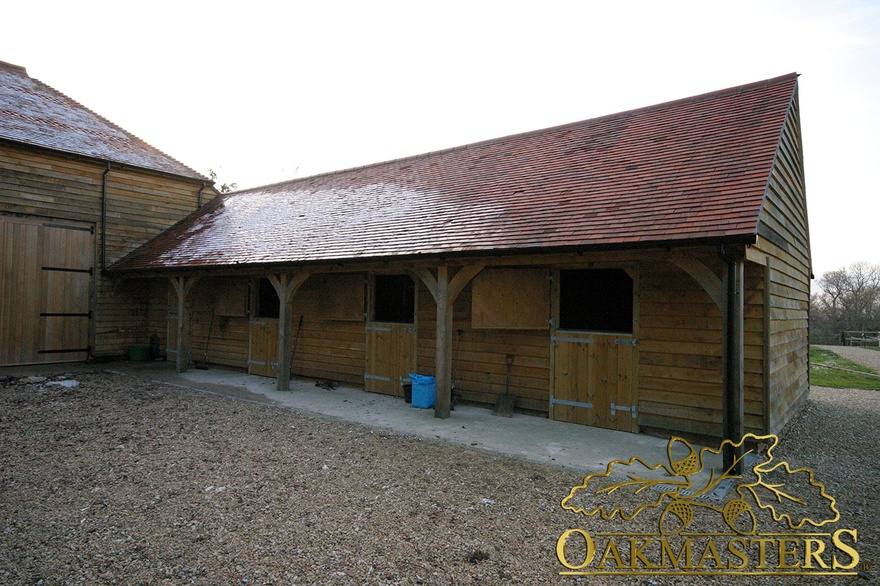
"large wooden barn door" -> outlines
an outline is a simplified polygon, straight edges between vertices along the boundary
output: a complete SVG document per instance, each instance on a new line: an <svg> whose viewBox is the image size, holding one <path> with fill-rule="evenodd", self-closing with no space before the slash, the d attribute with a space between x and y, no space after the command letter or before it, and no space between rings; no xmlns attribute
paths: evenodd
<svg viewBox="0 0 880 586"><path fill-rule="evenodd" d="M88 356L91 289L95 249L93 228L89 225L65 221L52 221L13 217L0 217L0 246L2 250L0 270L0 364L21 364L85 360Z"/></svg>
<svg viewBox="0 0 880 586"><path fill-rule="evenodd" d="M552 419L631 432L634 427L633 410L633 339L632 335L591 333L558 330L554 336L554 391L551 399Z"/></svg>
<svg viewBox="0 0 880 586"><path fill-rule="evenodd" d="M550 414L552 419L624 431L637 431L637 339L636 332L638 298L633 273L622 269L559 270L554 279L554 323L558 324L552 335L552 387L550 397Z"/></svg>

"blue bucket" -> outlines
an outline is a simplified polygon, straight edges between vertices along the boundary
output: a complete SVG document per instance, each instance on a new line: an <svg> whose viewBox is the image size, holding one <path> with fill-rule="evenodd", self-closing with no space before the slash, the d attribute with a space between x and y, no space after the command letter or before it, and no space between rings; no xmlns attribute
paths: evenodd
<svg viewBox="0 0 880 586"><path fill-rule="evenodd" d="M431 408L435 405L436 387L436 377L410 373L410 378L412 382L412 407L427 409Z"/></svg>

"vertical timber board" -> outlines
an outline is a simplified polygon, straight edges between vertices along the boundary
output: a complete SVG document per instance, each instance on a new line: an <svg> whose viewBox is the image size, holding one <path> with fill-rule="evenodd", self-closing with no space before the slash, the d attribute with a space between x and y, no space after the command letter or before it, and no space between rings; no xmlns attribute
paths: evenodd
<svg viewBox="0 0 880 586"><path fill-rule="evenodd" d="M7 220L3 222L2 282L0 281L0 341L0 364L23 364L36 362L38 358L38 337L40 305L40 272L37 259L37 254L39 243L39 228L36 224Z"/></svg>
<svg viewBox="0 0 880 586"><path fill-rule="evenodd" d="M176 293L174 287L168 287L167 294L167 305L166 309L167 317L166 340L166 360L176 360L177 346L177 334L178 330L177 323L177 312Z"/></svg>
<svg viewBox="0 0 880 586"><path fill-rule="evenodd" d="M94 232L90 227L74 225L68 222L43 224L41 237L42 317L43 342L42 350L45 361L85 360L88 356L90 309L90 294L93 271L95 241ZM69 352L58 352L61 350L73 350Z"/></svg>
<svg viewBox="0 0 880 586"><path fill-rule="evenodd" d="M636 427L630 410L634 404L634 354L633 337L628 334L598 333L563 331L556 331L553 372L554 419L562 421L625 431L635 431ZM615 409L610 408L613 402Z"/></svg>
<svg viewBox="0 0 880 586"><path fill-rule="evenodd" d="M391 324L368 324L366 328L367 341L365 387L366 391L387 394L394 394L392 385L394 381L391 377L390 357L393 351L391 340L392 339Z"/></svg>
<svg viewBox="0 0 880 586"><path fill-rule="evenodd" d="M592 335L565 332L564 336L561 332L554 344L555 353L553 396L558 402L554 404L554 419L578 424L595 425L596 420L594 408L595 374L596 369L594 365L596 353L593 347L595 342ZM567 403L577 403L581 405L572 405Z"/></svg>
<svg viewBox="0 0 880 586"><path fill-rule="evenodd" d="M258 318L250 320L250 345L248 365L248 374L269 377L275 377L277 373L278 319L272 318Z"/></svg>
<svg viewBox="0 0 880 586"><path fill-rule="evenodd" d="M369 391L397 396L401 395L400 380L408 377L408 373L415 369L414 353L415 326L410 324L383 323L385 324L371 324L368 328L368 370L365 382L365 388Z"/></svg>
<svg viewBox="0 0 880 586"><path fill-rule="evenodd" d="M94 253L94 235L90 225L65 221L52 221L41 218L0 217L0 248L3 252L0 268L0 364L22 364L82 360L88 357L89 335Z"/></svg>
<svg viewBox="0 0 880 586"><path fill-rule="evenodd" d="M616 383L616 360L611 360L613 340L606 335L595 335L595 357L594 366L590 378L594 389L592 402L594 406L593 412L595 419L593 425L598 427L609 428L610 424L610 403L613 402L612 394L616 395L615 389L611 386L612 377ZM613 363L614 371L610 370Z"/></svg>
<svg viewBox="0 0 880 586"><path fill-rule="evenodd" d="M380 323L369 323L367 327L367 369L365 379L365 389L370 392L401 396L401 378L408 378L408 374L415 369L415 349L416 329L414 324Z"/></svg>
<svg viewBox="0 0 880 586"><path fill-rule="evenodd" d="M630 408L636 405L634 394L634 369L636 365L634 358L635 346L625 343L632 340L632 336L615 336L617 367L617 380L615 404ZM611 418L614 429L632 432L637 431L637 419L633 417L631 411L617 410L615 415Z"/></svg>

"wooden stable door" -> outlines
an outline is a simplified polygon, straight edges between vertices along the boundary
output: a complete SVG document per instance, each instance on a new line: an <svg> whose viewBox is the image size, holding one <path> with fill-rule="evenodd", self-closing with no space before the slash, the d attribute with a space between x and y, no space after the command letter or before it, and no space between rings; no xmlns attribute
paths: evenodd
<svg viewBox="0 0 880 586"><path fill-rule="evenodd" d="M94 232L92 226L70 222L0 216L0 361L0 365L72 361L84 360L88 357L91 289L94 270L95 247Z"/></svg>
<svg viewBox="0 0 880 586"><path fill-rule="evenodd" d="M554 376L551 400L552 418L556 420L632 432L637 430L633 401L634 338L630 335L618 334L570 332L558 330L554 338Z"/></svg>
<svg viewBox="0 0 880 586"><path fill-rule="evenodd" d="M390 323L370 323L366 326L367 340L366 348L367 360L365 379L365 387L367 391L398 396L402 395L401 382L409 377L409 373L415 370L416 329L414 324Z"/></svg>
<svg viewBox="0 0 880 586"><path fill-rule="evenodd" d="M256 318L249 321L250 341L248 365L248 374L270 377L275 377L277 373L278 347L278 319L270 318Z"/></svg>

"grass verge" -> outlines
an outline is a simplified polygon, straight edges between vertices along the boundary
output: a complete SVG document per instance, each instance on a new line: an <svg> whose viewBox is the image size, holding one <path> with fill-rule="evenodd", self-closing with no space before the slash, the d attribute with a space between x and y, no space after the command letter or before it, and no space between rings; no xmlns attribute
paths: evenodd
<svg viewBox="0 0 880 586"><path fill-rule="evenodd" d="M873 374L878 375L876 371L841 357L833 352L811 346L810 353L810 381L812 385L836 388L852 388L859 389L880 390L880 378L862 375L857 373Z"/></svg>

